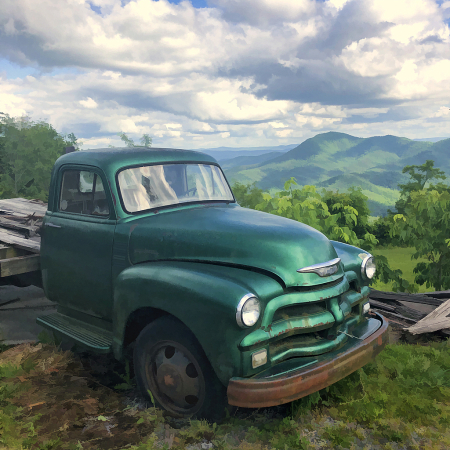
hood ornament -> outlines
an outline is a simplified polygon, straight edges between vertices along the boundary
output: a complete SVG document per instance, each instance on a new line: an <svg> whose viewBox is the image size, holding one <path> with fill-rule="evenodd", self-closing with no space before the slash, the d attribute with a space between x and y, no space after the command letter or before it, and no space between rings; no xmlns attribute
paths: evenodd
<svg viewBox="0 0 450 450"><path fill-rule="evenodd" d="M298 269L297 272L300 273L315 273L322 277L330 276L334 274L338 271L341 260L339 257L334 259L326 262L313 265Z"/></svg>

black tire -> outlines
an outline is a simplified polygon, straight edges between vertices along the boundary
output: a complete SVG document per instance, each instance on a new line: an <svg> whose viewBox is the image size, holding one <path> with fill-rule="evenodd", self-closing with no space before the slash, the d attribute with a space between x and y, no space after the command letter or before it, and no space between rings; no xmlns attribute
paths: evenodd
<svg viewBox="0 0 450 450"><path fill-rule="evenodd" d="M182 322L171 316L165 316L149 324L142 330L137 339L133 354L135 376L137 385L145 399L152 400L147 390L151 392L157 406L167 411L171 416L179 418L205 419L211 421L221 421L226 415L226 410L231 413L234 409L228 405L225 386L219 381L202 349L194 335Z"/></svg>

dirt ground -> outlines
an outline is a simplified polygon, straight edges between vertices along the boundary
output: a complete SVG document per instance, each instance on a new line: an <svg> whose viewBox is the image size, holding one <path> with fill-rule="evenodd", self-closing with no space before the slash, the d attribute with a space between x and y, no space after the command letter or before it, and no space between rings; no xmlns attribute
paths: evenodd
<svg viewBox="0 0 450 450"><path fill-rule="evenodd" d="M43 330L36 322L36 317L56 312L56 305L45 297L44 291L38 287L32 286L21 288L14 286L0 286L0 338L5 345L17 344L36 341L39 333Z"/></svg>
<svg viewBox="0 0 450 450"><path fill-rule="evenodd" d="M190 426L190 421L172 418L143 399L132 383L123 382L126 378L126 367L107 355L94 355L86 353L56 352L54 345L23 343L10 348L0 354L0 364L21 365L24 369L23 374L7 379L3 379L1 383L12 383L16 389L12 398L8 400L14 405L24 409L17 419L25 423L32 417L38 417L33 426L39 436L30 449L49 448L57 443L57 448L102 449L119 449L152 439L169 448L176 444L192 450L206 448L211 437L205 430L205 436L199 436L204 445L195 443L192 438L184 439L180 435L181 430ZM260 409L256 412L268 419L287 417L289 406L284 405L277 407ZM255 410L239 409L237 417L246 418L255 414ZM24 436L28 434L30 430L24 429Z"/></svg>

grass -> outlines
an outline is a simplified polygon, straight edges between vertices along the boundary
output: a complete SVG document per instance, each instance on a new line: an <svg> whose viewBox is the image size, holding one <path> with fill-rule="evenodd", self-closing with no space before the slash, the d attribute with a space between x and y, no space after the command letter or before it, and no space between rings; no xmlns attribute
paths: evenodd
<svg viewBox="0 0 450 450"><path fill-rule="evenodd" d="M418 262L427 262L426 258L420 258L416 260L411 260L411 257L416 250L412 247L403 248L401 247L391 247L393 248L385 247L374 249L373 254L379 254L387 258L390 266L393 269L400 269L403 273L402 277L409 281L410 283L414 283L415 274L412 272ZM381 291L392 291L392 283L375 282L371 287ZM418 293L429 292L431 289L424 284L423 286L418 285Z"/></svg>
<svg viewBox="0 0 450 450"><path fill-rule="evenodd" d="M126 405L124 391L109 388L93 377L91 364L101 361L96 355L88 364L79 354L62 351L52 344L25 344L5 349L0 355L0 449L125 449L191 449L213 448L218 450L311 449L396 449L433 450L450 448L450 340L430 343L426 346L407 344L400 342L390 343L372 362L330 387L288 405L284 412L275 414L276 408L231 416L220 424L212 424L205 421L187 421L177 425L157 408L140 409L137 402ZM102 371L117 372L116 368L105 363ZM129 377L128 369L122 368L118 377Z"/></svg>

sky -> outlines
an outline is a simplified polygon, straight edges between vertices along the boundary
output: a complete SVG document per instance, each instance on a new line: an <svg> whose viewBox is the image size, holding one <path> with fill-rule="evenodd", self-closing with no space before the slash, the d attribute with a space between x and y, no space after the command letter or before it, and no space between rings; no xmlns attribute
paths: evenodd
<svg viewBox="0 0 450 450"><path fill-rule="evenodd" d="M322 132L337 131L360 137L395 135L413 139L450 136L450 0L444 0L34 0L1 0L0 17L0 111L14 117L28 115L33 120L46 120L61 134L74 133L83 144L82 149L122 145L117 133L124 132L137 143L144 133L153 137L153 146L193 149L223 147L253 147L295 144Z"/></svg>

